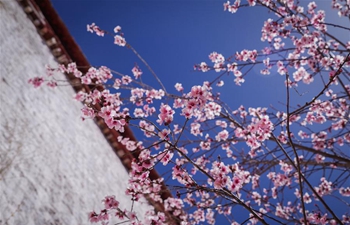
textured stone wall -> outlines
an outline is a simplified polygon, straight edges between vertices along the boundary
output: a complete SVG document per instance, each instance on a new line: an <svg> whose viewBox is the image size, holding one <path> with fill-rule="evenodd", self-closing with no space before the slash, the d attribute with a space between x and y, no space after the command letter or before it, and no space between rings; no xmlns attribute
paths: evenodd
<svg viewBox="0 0 350 225"><path fill-rule="evenodd" d="M99 210L102 205L101 201L105 195L116 195L122 205L130 207L131 203L124 193L128 178L126 171L95 123L91 120L81 121L80 116L80 109L82 105L72 99L74 92L70 86L60 87L54 90L47 87L35 89L27 83L28 79L45 73L44 64L57 65L49 50L41 39L32 23L15 0L0 0L0 118L0 224L37 225L64 224L88 224L87 213L93 209ZM145 203L134 207L139 212L146 210L149 206Z"/></svg>

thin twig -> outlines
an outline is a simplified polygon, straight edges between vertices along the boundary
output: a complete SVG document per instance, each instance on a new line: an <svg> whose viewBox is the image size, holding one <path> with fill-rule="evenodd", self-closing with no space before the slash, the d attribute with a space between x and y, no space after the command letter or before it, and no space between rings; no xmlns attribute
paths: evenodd
<svg viewBox="0 0 350 225"><path fill-rule="evenodd" d="M292 140L290 128L290 114L289 110L290 104L290 94L288 82L289 78L289 74L287 72L286 74L286 78L287 86L286 84L287 104L286 108L287 114L287 119L286 126L289 142L292 148L296 158L299 186L301 198L302 210L304 219L304 223L307 223L307 217L305 208L304 195L303 193L302 176L300 165L300 160L294 145Z"/></svg>
<svg viewBox="0 0 350 225"><path fill-rule="evenodd" d="M141 56L130 44L127 44L127 47L131 49L134 53L144 64L155 78L160 85L164 91L164 92L168 93L167 92L165 87L159 78L153 70L149 65Z"/></svg>

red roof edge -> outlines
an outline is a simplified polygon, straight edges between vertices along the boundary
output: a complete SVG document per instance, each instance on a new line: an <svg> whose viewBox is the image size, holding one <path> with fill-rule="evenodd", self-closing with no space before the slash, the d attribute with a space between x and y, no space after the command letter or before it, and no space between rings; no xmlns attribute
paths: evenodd
<svg viewBox="0 0 350 225"><path fill-rule="evenodd" d="M90 65L87 59L69 32L69 31L49 0L17 0L33 23L37 27L38 32L45 42L58 62L61 64L67 64L74 61L83 73L87 72ZM122 162L127 171L131 171L131 162L140 154L136 152L132 154L125 146L119 143L116 139L120 136L127 137L135 141L137 140L128 126L125 127L125 133L120 133L113 129L109 129L101 117L94 120L113 149ZM180 220L164 210L164 205L161 203L152 201L149 197L145 196L151 205L154 206L157 211L161 211L165 213L171 221L170 224L180 224ZM73 87L76 92L83 90L88 91L90 90L89 86L81 84L79 79L78 79L71 74L66 74L68 80L75 85ZM161 198L164 200L172 196L169 190L163 182ZM152 181L160 178L160 177L156 170L152 169L149 175Z"/></svg>

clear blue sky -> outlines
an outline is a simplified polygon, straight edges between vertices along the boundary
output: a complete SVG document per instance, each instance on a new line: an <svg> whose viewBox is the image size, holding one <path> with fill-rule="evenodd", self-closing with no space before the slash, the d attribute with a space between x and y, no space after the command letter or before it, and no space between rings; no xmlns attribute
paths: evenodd
<svg viewBox="0 0 350 225"><path fill-rule="evenodd" d="M241 10L234 14L223 11L223 0L207 0L203 1L193 0L188 1L182 0L178 1L160 0L147 1L89 0L52 0L53 4L91 64L95 66L105 65L124 74L130 74L135 62L140 64L132 52L127 49L114 45L112 37L101 38L86 31L86 25L94 22L102 28L111 32L116 25L120 25L127 41L135 48L150 65L165 84L168 90L171 90L176 82L183 83L186 91L194 84L200 84L205 80L212 80L217 73L201 73L193 71L193 65L204 61L209 63L208 55L214 51L223 54L226 58L243 49L261 49L268 44L260 41L262 24L265 20L273 15L257 7ZM282 82L285 80L274 71L268 76L259 75L259 69L254 69L247 78L242 88L234 85L232 76L226 78L224 87L221 92L223 100L230 101L231 108L235 108L242 104L255 107L270 104L273 100L275 107L279 101L285 101L284 92ZM316 1L322 9L331 4L330 0ZM326 15L333 21L339 21L335 12L331 15ZM144 78L151 75L146 74ZM309 1L302 1L304 4ZM141 65L141 69L146 70ZM280 97L277 101L276 96Z"/></svg>
<svg viewBox="0 0 350 225"><path fill-rule="evenodd" d="M127 41L143 56L166 85L168 90L177 82L184 83L184 87L188 89L195 84L200 84L205 80L212 80L217 73L201 73L193 71L193 65L202 61L209 62L208 56L213 50L227 57L244 48L251 49L256 48L260 49L264 45L260 40L262 23L267 17L263 10L256 8L239 12L234 15L223 11L223 1L109 1L74 1L53 0L54 5L75 39L92 65L98 66L105 65L120 72L129 74L134 62L138 62L135 56L127 49L113 45L113 39L109 37L101 38L86 32L86 24L94 22L102 28L111 31L116 25L120 25ZM257 69L255 75L247 77L245 85L241 87L234 86L233 77L225 80L229 97L237 106L251 100L255 102L257 96L268 94L266 87L278 80L260 76ZM250 91L253 87L255 91L254 96ZM273 96L276 91L269 93Z"/></svg>
<svg viewBox="0 0 350 225"><path fill-rule="evenodd" d="M255 7L238 11L235 15L223 11L224 0L163 1L159 0L149 1L75 0L52 0L54 6L67 26L70 32L92 65L97 66L105 65L110 68L125 74L132 75L131 70L136 61L144 72L143 78L159 88L145 68L133 54L130 50L114 45L113 38L108 36L102 38L86 31L86 25L94 22L103 29L110 31L117 25L121 26L127 42L131 44L149 64L164 83L167 89L175 93L174 84L178 82L182 83L187 92L193 84L201 84L205 80L211 81L218 74L214 72L204 73L193 71L193 65L204 61L209 63L208 55L214 51L223 54L226 58L243 49L261 49L268 45L260 41L262 24L266 19L274 16L259 8ZM242 105L249 107L268 106L272 103L277 108L284 107L277 102L285 102L285 89L283 83L285 78L277 74L275 70L271 70L271 75L265 76L259 74L259 69L255 69L245 78L246 82L240 87L233 83L234 76L224 77L225 85L221 90L223 100L229 103L232 110ZM310 101L315 86L311 86L308 93L302 96L296 96L303 102ZM327 11L326 17L330 18L332 22L341 22L335 14ZM329 5L331 1L316 1L322 9ZM340 37L350 40L350 34L339 33ZM307 1L301 1L304 5Z"/></svg>

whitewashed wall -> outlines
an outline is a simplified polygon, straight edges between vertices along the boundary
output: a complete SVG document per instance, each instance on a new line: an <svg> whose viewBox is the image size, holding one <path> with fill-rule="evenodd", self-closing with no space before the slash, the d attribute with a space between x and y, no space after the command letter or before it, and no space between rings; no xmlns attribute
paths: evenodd
<svg viewBox="0 0 350 225"><path fill-rule="evenodd" d="M44 64L57 65L48 49L43 43L34 26L15 0L0 0L0 105L0 224L36 225L65 224L90 224L87 219L87 213L93 209L99 210L102 205L101 201L105 195L115 194L124 206L130 207L131 203L124 193L128 178L126 171L98 128L93 121L81 121L80 116L81 104L72 99L74 92L71 87L60 87L54 90L47 87L35 89L27 83L29 78L39 75L44 75ZM136 207L139 212L146 210L149 206L145 203Z"/></svg>

